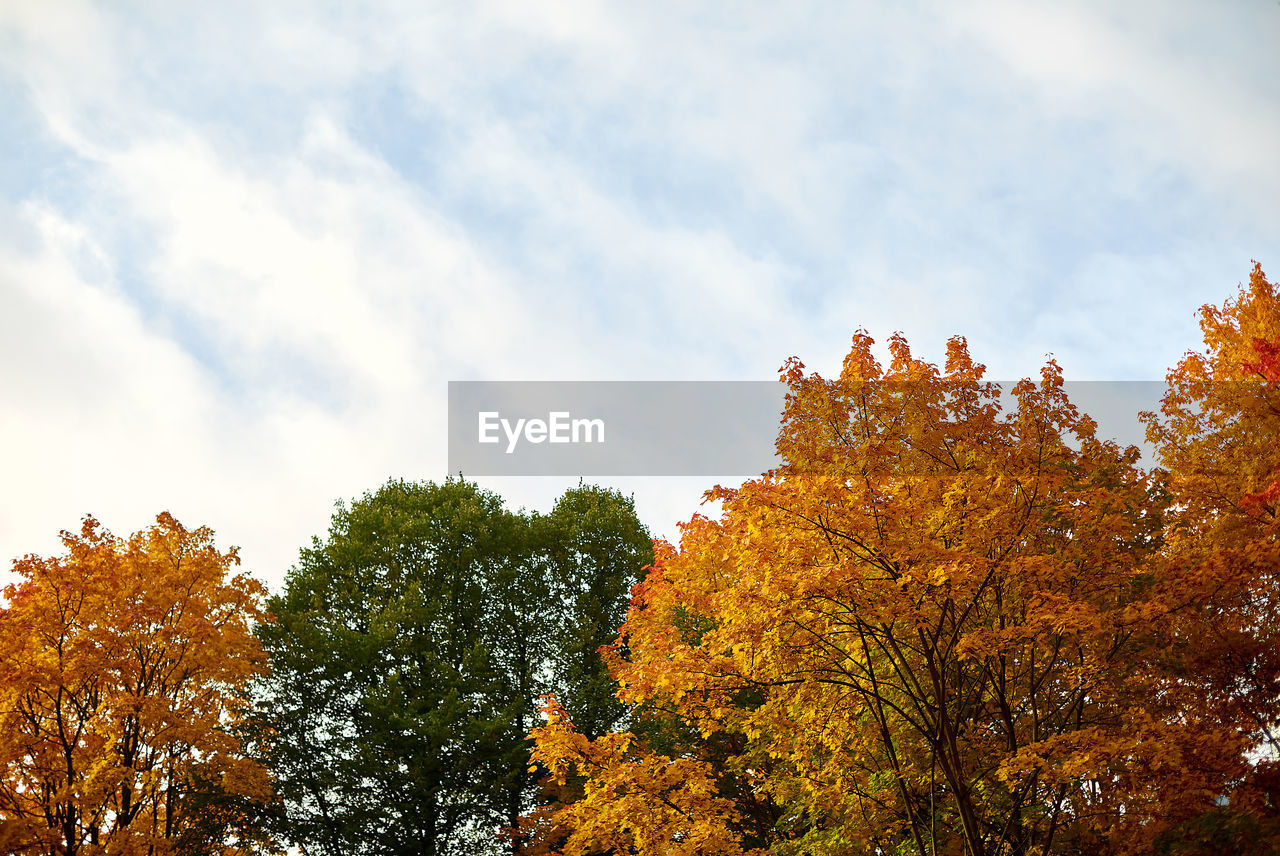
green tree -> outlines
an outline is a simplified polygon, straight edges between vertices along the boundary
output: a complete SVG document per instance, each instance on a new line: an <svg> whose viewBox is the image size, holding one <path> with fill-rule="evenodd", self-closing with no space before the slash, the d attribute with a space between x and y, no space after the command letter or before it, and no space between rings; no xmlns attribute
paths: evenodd
<svg viewBox="0 0 1280 856"><path fill-rule="evenodd" d="M637 521L632 502L613 491L593 486L580 486L563 494L549 515L538 521L549 572L551 608L558 611L556 625L562 638L548 649L553 672L552 689L564 704L580 732L591 737L608 732L623 717L625 709L615 696L615 688L599 649L613 643L626 617L631 587L641 579L636 571L653 564L653 545L648 533Z"/></svg>
<svg viewBox="0 0 1280 856"><path fill-rule="evenodd" d="M314 540L287 578L285 591L269 605L277 621L260 631L274 670L263 690L262 720L277 733L271 760L287 810L283 833L312 854L438 854L499 852L504 846L495 832L513 826L535 796L526 733L534 725L540 695L554 688L583 709L617 717L596 646L615 635L628 590L652 556L630 500L594 487L570 490L549 516L508 512L499 497L462 480L440 484L393 481L334 513L327 541ZM587 611L598 607L595 624Z"/></svg>

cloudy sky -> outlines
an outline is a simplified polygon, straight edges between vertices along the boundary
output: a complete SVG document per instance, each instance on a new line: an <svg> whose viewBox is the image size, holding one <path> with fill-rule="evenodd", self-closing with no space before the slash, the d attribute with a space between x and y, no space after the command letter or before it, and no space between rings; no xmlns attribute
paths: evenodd
<svg viewBox="0 0 1280 856"><path fill-rule="evenodd" d="M1155 379L1197 340L1195 308L1231 295L1255 258L1280 273L1280 4L1273 0L1178 2L502 3L103 2L0 0L0 560L57 549L56 533L89 512L123 535L167 508L187 524L209 523L258 576L276 584L302 545L325 528L333 504L395 477L438 480L446 475L446 385L449 380L770 379L790 354L822 372L834 369L859 326L881 339L900 329L923 355L940 358L947 336L962 333L994 379L1032 375L1050 352L1077 380ZM658 533L697 510L697 480L617 479ZM572 480L491 480L513 504L542 507Z"/></svg>

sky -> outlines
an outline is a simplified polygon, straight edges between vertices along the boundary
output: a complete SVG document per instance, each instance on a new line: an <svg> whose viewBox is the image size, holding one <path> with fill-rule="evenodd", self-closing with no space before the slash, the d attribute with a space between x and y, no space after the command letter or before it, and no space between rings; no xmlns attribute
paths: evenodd
<svg viewBox="0 0 1280 856"><path fill-rule="evenodd" d="M901 330L921 356L941 360L948 337L961 333L994 380L1036 375L1050 354L1074 380L1155 380L1198 340L1196 308L1231 297L1255 260L1280 273L1280 4L1276 0L1076 2L378 2L111 2L0 0L0 565L27 552L57 553L57 534L90 513L119 535L145 527L162 509L240 549L245 569L277 588L301 547L325 532L333 507L393 478L442 480L447 474L446 392L448 380L771 380L788 356L832 374L859 327L882 341ZM705 478L600 479L634 496L641 518L660 536L699 509ZM544 508L577 479L480 479L515 507Z"/></svg>

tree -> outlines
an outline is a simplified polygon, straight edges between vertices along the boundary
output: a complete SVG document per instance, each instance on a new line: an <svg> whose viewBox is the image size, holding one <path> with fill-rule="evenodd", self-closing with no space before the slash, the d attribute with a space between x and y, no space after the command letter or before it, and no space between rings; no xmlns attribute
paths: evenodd
<svg viewBox="0 0 1280 856"><path fill-rule="evenodd" d="M630 591L653 560L653 544L645 528L638 522L632 501L611 490L582 484L560 496L547 516L532 515L528 520L533 544L527 559L536 569L544 597L534 602L525 591L509 599L500 591L498 598L524 604L520 622L509 622L521 638L510 647L521 654L522 675L514 734L522 738L511 758L511 774L517 784L510 788L506 829L514 852L524 848L528 830L521 817L539 797L536 778L529 773L527 734L537 720L539 697L552 692L570 706L582 732L593 737L609 730L625 716L625 709L615 696L613 684L601 651L615 641L618 629L625 617Z"/></svg>
<svg viewBox="0 0 1280 856"><path fill-rule="evenodd" d="M271 761L289 810L285 834L310 852L329 854L432 854L496 852L504 846L494 833L515 824L534 799L536 781L529 774L526 735L536 716L538 696L555 685L585 709L609 711L611 688L602 699L590 699L592 674L605 670L591 646L601 633L581 610L594 602L608 621L622 610L627 589L650 559L638 547L649 544L629 499L587 486L566 493L550 516L514 514L504 509L500 498L467 482L451 480L441 484L394 481L335 512L327 540L316 539L289 575L284 593L270 604L278 623L261 629L274 669L261 706L263 720L278 733Z"/></svg>
<svg viewBox="0 0 1280 856"><path fill-rule="evenodd" d="M638 523L632 502L613 491L583 484L561 495L548 516L535 519L543 558L547 565L550 599L539 609L541 624L552 629L553 637L547 649L551 674L550 689L564 702L580 732L592 738L608 731L625 715L625 707L618 701L600 650L616 642L617 630L625 620L631 587L641 579L642 571L653 562L653 544L646 530Z"/></svg>
<svg viewBox="0 0 1280 856"><path fill-rule="evenodd" d="M892 338L887 371L873 358L871 338L860 332L838 378L824 380L793 360L783 370L791 389L778 442L783 466L736 489L711 492L724 503L720 520L695 517L637 590L611 667L620 697L635 709L635 728L590 741L553 699L533 753L567 798L556 812L538 819L542 845L567 853L966 853L972 856L1140 850L1175 817L1210 811L1245 768L1243 717L1196 695L1207 687L1187 653L1198 632L1223 615L1260 617L1236 607L1244 592L1273 592L1274 561L1258 552L1232 566L1237 579L1251 580L1228 591L1205 585L1165 548L1166 525L1187 527L1191 506L1169 504L1182 476L1140 470L1137 451L1097 440L1093 422L1070 405L1056 364L1017 386L1008 412L959 338L951 340L944 369L916 360L900 335ZM1257 445L1219 463L1225 471L1250 473L1234 500L1242 507L1268 492L1254 465L1275 455L1274 436L1246 418L1239 399L1226 422ZM1261 691L1226 694L1238 708L1248 696L1264 719L1277 711ZM1253 386L1245 400L1274 417L1273 393ZM1243 677L1224 660L1212 679L1219 688Z"/></svg>
<svg viewBox="0 0 1280 856"><path fill-rule="evenodd" d="M1161 573L1179 618L1166 653L1168 678L1160 691L1179 700L1191 732L1235 751L1215 753L1227 782L1213 810L1171 799L1171 815L1184 825L1170 833L1169 841L1220 839L1250 831L1250 851L1280 853L1280 631L1280 385L1280 292L1255 262L1248 285L1220 307L1204 306L1200 312L1204 351L1189 352L1167 375L1169 389L1159 414L1146 414L1149 438L1157 445L1173 499ZM1186 844L1170 845L1170 852L1196 852ZM1185 752L1203 766L1203 753ZM1177 781L1168 790L1180 794Z"/></svg>
<svg viewBox="0 0 1280 856"><path fill-rule="evenodd" d="M238 561L235 551L219 552L209 529L186 530L168 513L158 515L156 525L121 541L87 517L79 534L61 533L66 554L50 558L27 556L13 565L21 580L3 591L7 603L0 615L0 845L6 852L69 856L97 854L231 854L255 852L265 843L251 821L254 812L271 798L267 771L249 758L237 732L246 704L248 681L263 672L265 660L251 626L262 619L263 587L246 576L227 577Z"/></svg>

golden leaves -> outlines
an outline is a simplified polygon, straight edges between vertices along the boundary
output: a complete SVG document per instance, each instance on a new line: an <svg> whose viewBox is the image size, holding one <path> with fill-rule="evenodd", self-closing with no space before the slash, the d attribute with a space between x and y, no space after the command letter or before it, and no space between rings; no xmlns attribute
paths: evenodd
<svg viewBox="0 0 1280 856"><path fill-rule="evenodd" d="M226 575L239 560L233 551L219 552L208 529L187 530L166 512L152 527L121 541L86 517L79 534L62 533L66 555L45 559L29 555L14 565L21 580L5 589L8 606L0 614L0 817L7 829L21 828L29 846L79 847L121 854L167 852L165 840L184 829L183 798L196 774L213 778L225 792L266 800L272 791L265 769L241 756L238 740L230 733L242 712L248 681L265 668L265 659L251 631L252 622L263 620L261 585L245 577Z"/></svg>
<svg viewBox="0 0 1280 856"><path fill-rule="evenodd" d="M582 797L559 810L545 831L568 832L559 851L567 856L611 851L656 856L671 854L678 856L742 856L746 852L739 846L732 831L738 815L732 803L717 795L716 773L708 763L692 758L663 756L638 743L631 733L606 735L591 742L575 731L555 699L548 697L544 710L548 723L532 733L537 745L532 758L546 767L562 787L573 777L582 777Z"/></svg>
<svg viewBox="0 0 1280 856"><path fill-rule="evenodd" d="M888 368L876 361L870 336L860 330L837 378L824 379L790 360L781 373L791 387L777 445L784 465L736 490L718 490L721 519L694 518L637 591L610 668L638 728L662 737L662 754L638 738L586 741L560 725L537 734L542 761L584 789L553 814L573 845L564 852L674 852L690 833L671 824L673 804L707 812L721 841L785 852L932 852L1051 852L1066 833L1096 849L1137 849L1172 820L1205 810L1228 789L1252 806L1268 804L1250 784L1248 753L1280 717L1280 613L1276 505L1280 498L1280 298L1256 269L1247 295L1202 315L1208 353L1188 356L1172 374L1164 421L1149 420L1169 473L1141 471L1136 452L1097 439L1095 422L1072 405L1056 362L1015 386L1009 411L960 338L950 341L943 369L916 359L901 335L890 339ZM668 786L688 803L662 803Z"/></svg>

